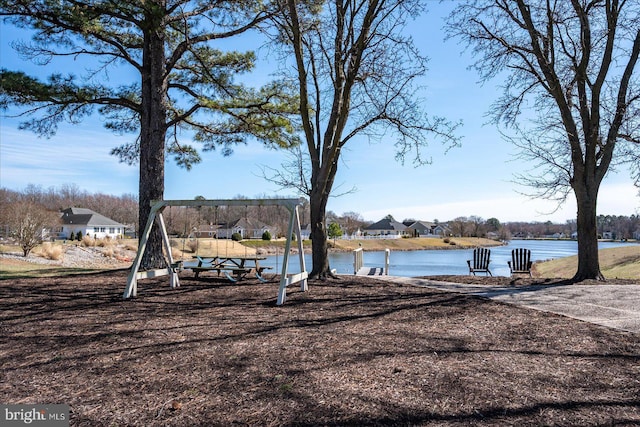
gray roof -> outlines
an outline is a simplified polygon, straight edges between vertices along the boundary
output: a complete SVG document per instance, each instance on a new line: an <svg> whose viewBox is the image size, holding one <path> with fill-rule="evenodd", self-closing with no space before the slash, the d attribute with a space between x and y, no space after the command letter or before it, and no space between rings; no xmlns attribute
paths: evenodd
<svg viewBox="0 0 640 427"><path fill-rule="evenodd" d="M236 227L248 230L249 229L256 229L269 228L268 225L258 220L251 220L247 218L242 217L234 221L229 222L225 224L221 224L221 227L224 228L231 229Z"/></svg>
<svg viewBox="0 0 640 427"><path fill-rule="evenodd" d="M407 228L414 229L422 228L425 229L431 229L435 227L436 225L435 223L427 221L416 221Z"/></svg>
<svg viewBox="0 0 640 427"><path fill-rule="evenodd" d="M124 227L124 225L106 217L89 209L71 207L62 211L61 219L65 225L80 225L87 226Z"/></svg>
<svg viewBox="0 0 640 427"><path fill-rule="evenodd" d="M365 230L386 230L403 231L407 229L405 225L389 218L385 218L365 228Z"/></svg>

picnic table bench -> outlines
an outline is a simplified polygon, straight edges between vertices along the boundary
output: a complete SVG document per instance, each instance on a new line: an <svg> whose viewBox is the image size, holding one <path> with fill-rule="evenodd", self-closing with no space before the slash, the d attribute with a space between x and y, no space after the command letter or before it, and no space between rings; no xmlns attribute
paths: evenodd
<svg viewBox="0 0 640 427"><path fill-rule="evenodd" d="M229 256L221 257L205 257L195 256L199 263L196 265L185 266L185 268L191 269L194 273L194 277L198 278L201 272L210 271L216 271L219 276L222 272L229 281L235 282L244 278L254 270L257 278L262 281L266 281L262 276L263 271L273 267L260 266L258 261L267 259L264 257L243 257L239 256L233 257Z"/></svg>

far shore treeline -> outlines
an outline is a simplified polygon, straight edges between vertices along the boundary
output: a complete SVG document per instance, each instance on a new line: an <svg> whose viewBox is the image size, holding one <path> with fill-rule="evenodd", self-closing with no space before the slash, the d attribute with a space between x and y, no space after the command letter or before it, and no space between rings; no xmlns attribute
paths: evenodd
<svg viewBox="0 0 640 427"><path fill-rule="evenodd" d="M14 190L0 187L0 236L8 235L15 218L11 218L13 212L20 211L12 208L17 204L28 204L30 209L55 214L69 207L88 208L129 227L132 234L137 232L138 198L133 194L124 194L117 196L101 193L93 193L80 189L76 184L67 184L57 187L44 188L40 186L28 185L22 190ZM525 222L501 222L499 218L484 218L465 212L460 212L460 216L453 218L394 218L399 222L406 223L420 221L447 225L450 235L462 237L486 237L504 240L523 237L532 238L554 237L570 238L576 230L576 220L569 220L564 223L542 222L537 221ZM174 207L171 212L167 212L169 232L180 236L186 230L197 226L233 220L237 217L254 217L264 221L266 216L272 222L287 221L287 215L282 212L268 212L263 209L206 209ZM640 232L640 214L629 215L598 215L597 220L598 233L601 238L621 240L632 239ZM373 223L382 218L370 218L365 220L360 213L353 211L340 214L329 211L327 215L327 223L338 225L342 233L348 235ZM309 205L304 205L301 210L301 223L308 224L309 212ZM235 196L236 200L250 197ZM262 194L259 198L268 198Z"/></svg>

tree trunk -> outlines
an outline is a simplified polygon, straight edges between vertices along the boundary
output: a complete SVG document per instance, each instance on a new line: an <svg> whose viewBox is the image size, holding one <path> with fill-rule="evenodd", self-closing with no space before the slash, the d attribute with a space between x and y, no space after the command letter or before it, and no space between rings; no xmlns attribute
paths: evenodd
<svg viewBox="0 0 640 427"><path fill-rule="evenodd" d="M325 278L331 274L328 256L328 245L326 225L326 206L328 199L328 195L312 193L310 199L311 241L312 239L312 263L313 267L309 277L314 278Z"/></svg>
<svg viewBox="0 0 640 427"><path fill-rule="evenodd" d="M167 85L164 73L165 56L164 51L164 35L158 26L150 24L150 30L146 31L144 37L142 83L142 99L140 147L139 204L139 229L143 230L147 222L151 208L151 201L164 199L164 158L166 131L166 101ZM160 229L154 226L148 241L142 261L142 269L148 269L162 268L166 266Z"/></svg>
<svg viewBox="0 0 640 427"><path fill-rule="evenodd" d="M578 267L572 281L577 282L588 279L604 280L599 265L597 228L596 216L597 186L590 188L583 184L578 186L574 185L574 189L576 196L578 209L577 214Z"/></svg>

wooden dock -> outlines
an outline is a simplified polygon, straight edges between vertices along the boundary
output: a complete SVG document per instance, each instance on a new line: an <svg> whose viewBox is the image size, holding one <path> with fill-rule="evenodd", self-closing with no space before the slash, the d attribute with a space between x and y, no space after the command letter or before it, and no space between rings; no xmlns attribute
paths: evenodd
<svg viewBox="0 0 640 427"><path fill-rule="evenodd" d="M361 267L356 273L357 276L380 276L385 275L384 270L384 268L378 267Z"/></svg>
<svg viewBox="0 0 640 427"><path fill-rule="evenodd" d="M354 260L353 266L354 268L354 275L361 276L377 276L388 275L389 268L390 250L388 249L385 250L385 263L384 267L368 267L364 266L364 252L361 246L360 248L353 250Z"/></svg>

